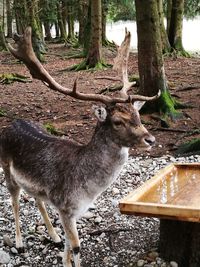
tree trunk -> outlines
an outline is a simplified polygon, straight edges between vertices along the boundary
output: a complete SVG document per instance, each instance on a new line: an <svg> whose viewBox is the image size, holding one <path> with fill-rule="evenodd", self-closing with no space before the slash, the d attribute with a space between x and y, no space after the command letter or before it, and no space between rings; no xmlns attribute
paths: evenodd
<svg viewBox="0 0 200 267"><path fill-rule="evenodd" d="M37 56L40 61L44 61L45 44L44 43L42 31L38 15L38 1L36 0L28 0L27 3L28 4L27 6L29 15L28 20L29 20L28 24L31 26L32 30L32 40L33 48ZM27 24L25 25L28 26Z"/></svg>
<svg viewBox="0 0 200 267"><path fill-rule="evenodd" d="M169 37L169 30L171 17L172 5L172 0L167 0L167 33Z"/></svg>
<svg viewBox="0 0 200 267"><path fill-rule="evenodd" d="M2 24L0 20L0 51L5 50L7 50L5 37L4 32L3 25L2 27L3 22Z"/></svg>
<svg viewBox="0 0 200 267"><path fill-rule="evenodd" d="M84 36L85 28L87 23L88 15L88 11L89 3L88 1L80 0L79 3L78 17L79 21L79 34L78 39L80 44L83 45L84 43Z"/></svg>
<svg viewBox="0 0 200 267"><path fill-rule="evenodd" d="M50 23L47 21L45 21L44 24L45 35L45 39L48 41L52 40L51 30Z"/></svg>
<svg viewBox="0 0 200 267"><path fill-rule="evenodd" d="M28 23L27 18L29 18L29 16L27 8L27 4L25 0L14 0L13 5L15 17L17 29L17 33L21 35L22 34L23 34L26 27Z"/></svg>
<svg viewBox="0 0 200 267"><path fill-rule="evenodd" d="M107 4L107 0L103 0L102 11L102 41L103 45L107 43L106 34L106 17L108 10Z"/></svg>
<svg viewBox="0 0 200 267"><path fill-rule="evenodd" d="M62 15L62 7L59 2L57 5L57 13L58 23L60 31L60 38L62 41L66 41L67 39L66 25L64 25Z"/></svg>
<svg viewBox="0 0 200 267"><path fill-rule="evenodd" d="M149 103L147 107L153 110L159 111L167 115L174 116L175 114L174 103L170 95L168 88L164 70L164 66L162 52L161 36L160 29L158 11L157 6L157 2L153 0L145 1L147 0L135 0L136 8L136 16L138 39L138 64L140 80L140 94L150 96L157 94L160 89L161 91L161 97L156 101Z"/></svg>
<svg viewBox="0 0 200 267"><path fill-rule="evenodd" d="M175 221L171 220L161 219L160 222L160 239L159 248L161 257L168 261L176 261L180 267L200 267L200 223L191 222Z"/></svg>
<svg viewBox="0 0 200 267"><path fill-rule="evenodd" d="M75 38L74 31L74 21L73 12L73 8L72 4L68 4L67 9L67 19L68 31L68 35L67 39L73 39Z"/></svg>
<svg viewBox="0 0 200 267"><path fill-rule="evenodd" d="M15 0L14 3L14 7L17 25L18 32L19 34L23 34L25 29L27 26L31 26L32 30L32 38L33 48L37 56L40 61L44 61L44 56L43 56L45 49L45 48L41 27L38 15L38 1L36 0Z"/></svg>
<svg viewBox="0 0 200 267"><path fill-rule="evenodd" d="M138 63L140 78L140 93L143 95L147 95L149 96L157 94L158 90L166 86L163 63L161 39L159 27L160 27L159 22L157 6L156 1L150 0L151 1L140 0L136 0L136 18L137 22L138 42Z"/></svg>
<svg viewBox="0 0 200 267"><path fill-rule="evenodd" d="M91 27L91 4L92 0L89 0L88 3L88 7L86 19L84 29L84 36L83 51L85 55L88 55L89 51L91 35L92 30Z"/></svg>
<svg viewBox="0 0 200 267"><path fill-rule="evenodd" d="M60 36L60 34L58 22L55 22L55 26L56 38L59 38Z"/></svg>
<svg viewBox="0 0 200 267"><path fill-rule="evenodd" d="M68 13L68 9L67 11L69 2L70 1L64 0L61 1L61 7L60 5L61 10L60 12L63 26L65 29L66 32L67 19Z"/></svg>
<svg viewBox="0 0 200 267"><path fill-rule="evenodd" d="M159 20L161 35L162 49L163 53L165 53L170 52L171 48L168 38L168 37L164 24L164 19L163 4L163 0L157 0L158 8Z"/></svg>
<svg viewBox="0 0 200 267"><path fill-rule="evenodd" d="M86 63L90 67L94 67L99 63L101 62L102 56L102 15L101 0L97 0L95 1L91 1L91 36L90 45L87 58Z"/></svg>
<svg viewBox="0 0 200 267"><path fill-rule="evenodd" d="M7 20L7 37L12 38L12 15L11 6L11 2L10 0L6 0L6 4Z"/></svg>
<svg viewBox="0 0 200 267"><path fill-rule="evenodd" d="M172 5L170 22L169 29L169 35L168 33L169 40L171 47L175 49L177 51L179 51L184 54L185 51L182 44L182 26L183 22L184 4L184 0L172 0Z"/></svg>

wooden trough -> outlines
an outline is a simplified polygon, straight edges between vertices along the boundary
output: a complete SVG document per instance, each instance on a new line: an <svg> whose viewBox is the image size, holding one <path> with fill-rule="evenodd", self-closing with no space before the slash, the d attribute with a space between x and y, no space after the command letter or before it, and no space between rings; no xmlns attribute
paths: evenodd
<svg viewBox="0 0 200 267"><path fill-rule="evenodd" d="M180 267L200 267L200 184L200 163L186 164L172 164L161 170L153 177L147 181L140 187L132 192L120 202L120 209L121 213L132 215L149 216L160 218L160 235L159 248L161 256L168 260L173 260L177 261Z"/></svg>

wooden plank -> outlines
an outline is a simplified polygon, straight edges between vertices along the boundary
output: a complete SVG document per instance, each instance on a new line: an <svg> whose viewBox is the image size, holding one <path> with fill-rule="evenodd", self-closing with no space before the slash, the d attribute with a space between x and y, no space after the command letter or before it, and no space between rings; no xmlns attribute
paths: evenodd
<svg viewBox="0 0 200 267"><path fill-rule="evenodd" d="M120 202L120 209L121 213L139 215L144 216L145 215L161 218L167 218L177 220L200 222L200 163L184 164L172 164L161 170L156 175L146 182L140 187L132 192Z"/></svg>

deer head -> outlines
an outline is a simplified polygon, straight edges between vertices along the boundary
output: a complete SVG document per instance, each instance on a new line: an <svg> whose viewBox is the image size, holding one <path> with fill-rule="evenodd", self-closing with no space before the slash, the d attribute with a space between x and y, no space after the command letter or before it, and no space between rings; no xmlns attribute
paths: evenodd
<svg viewBox="0 0 200 267"><path fill-rule="evenodd" d="M115 143L121 146L126 147L135 147L146 150L150 150L155 141L155 137L150 134L147 130L142 124L140 118L139 112L139 108L141 108L140 102L136 101L133 105L121 104L118 103L114 105L110 105L105 107L99 107L95 106L94 110L95 114L98 119L101 126L103 125L109 129L109 135L107 131L107 138L110 138Z"/></svg>

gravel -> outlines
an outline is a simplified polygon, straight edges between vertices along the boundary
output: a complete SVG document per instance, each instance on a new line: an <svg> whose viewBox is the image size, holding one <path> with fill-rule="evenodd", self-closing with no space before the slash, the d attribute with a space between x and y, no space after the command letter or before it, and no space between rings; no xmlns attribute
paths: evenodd
<svg viewBox="0 0 200 267"><path fill-rule="evenodd" d="M178 267L177 263L172 258L169 264L159 257L157 250L159 233L159 220L155 218L128 216L120 214L118 206L119 200L126 196L131 191L139 186L147 180L160 169L173 162L200 162L200 156L181 157L177 158L170 155L166 155L159 158L153 158L148 156L130 157L128 162L124 167L117 181L102 194L88 212L79 220L77 225L81 242L81 267L129 267L133 266L156 267ZM23 266L24 267L40 267L45 266L47 267L62 266L62 258L63 244L54 244L48 235L38 210L35 206L35 200L22 191L20 203L20 216L22 232L24 244L24 251L20 252L15 248L14 233L14 220L8 191L7 191L2 169L0 168L0 266L5 267ZM58 215L54 209L48 207L48 211L58 234L63 237L63 232Z"/></svg>

